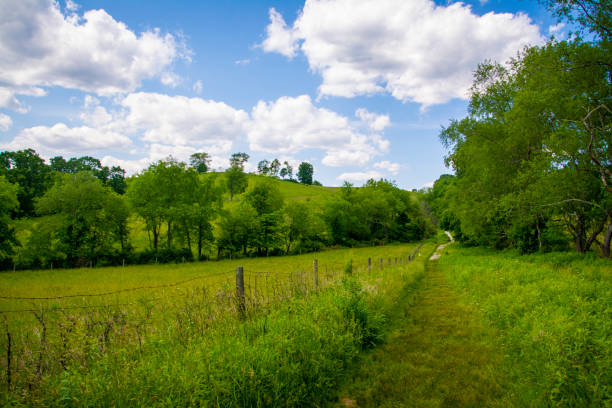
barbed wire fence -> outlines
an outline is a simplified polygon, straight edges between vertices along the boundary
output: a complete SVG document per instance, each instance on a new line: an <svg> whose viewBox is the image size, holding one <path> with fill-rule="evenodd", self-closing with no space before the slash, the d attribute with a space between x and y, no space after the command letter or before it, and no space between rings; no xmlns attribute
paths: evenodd
<svg viewBox="0 0 612 408"><path fill-rule="evenodd" d="M337 284L347 273L361 274L371 272L375 268L383 269L390 266L412 262L423 243L407 255L367 260L367 264L348 265L340 262L320 263L313 259L312 268L286 272L246 270L242 267L213 274L207 274L175 282L156 285L146 285L97 293L83 293L37 297L0 295L0 300L12 302L29 302L29 307L0 310L4 334L0 339L0 347L6 351L4 358L0 358L0 379L7 392L23 387L35 389L45 375L58 373L75 364L86 368L109 352L130 344L136 344L141 353L151 336L162 330L185 342L195 335L201 335L219 320L233 316L246 319L292 297L306 296ZM121 295L131 294L130 299L122 300ZM115 301L99 302L115 296ZM132 294L139 291L147 292L137 296ZM152 291L156 296L148 296Z"/></svg>

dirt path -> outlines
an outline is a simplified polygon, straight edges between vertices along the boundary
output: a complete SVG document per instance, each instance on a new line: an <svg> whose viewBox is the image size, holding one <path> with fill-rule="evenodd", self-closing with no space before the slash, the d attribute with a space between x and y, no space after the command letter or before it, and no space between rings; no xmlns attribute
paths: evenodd
<svg viewBox="0 0 612 408"><path fill-rule="evenodd" d="M441 251L449 245L453 243L454 239L449 231L445 231L445 234L449 237L450 241L451 242L446 243L439 246L438 247L435 252L430 258L430 260L434 260L439 258L441 255Z"/></svg>
<svg viewBox="0 0 612 408"><path fill-rule="evenodd" d="M488 331L476 322L480 320L474 310L462 302L461 297L450 288L443 272L436 266L436 262L431 262L418 290L418 296L413 305L398 305L398 313L391 318L394 329L386 343L365 357L342 391L339 406L382 407L474 407L510 406L504 388L504 373L501 354L488 345L493 343L494 333Z"/></svg>

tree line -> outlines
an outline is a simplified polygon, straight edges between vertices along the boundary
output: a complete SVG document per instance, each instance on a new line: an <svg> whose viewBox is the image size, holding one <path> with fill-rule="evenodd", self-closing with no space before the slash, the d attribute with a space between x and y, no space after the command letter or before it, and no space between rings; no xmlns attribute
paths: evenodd
<svg viewBox="0 0 612 408"><path fill-rule="evenodd" d="M127 180L121 168L105 168L95 158L52 159L49 166L32 149L16 152L4 152L0 157L10 158L0 176L0 265L5 269L74 267L182 261L197 259L290 254L313 251L336 245L348 246L380 244L389 242L419 240L431 232L432 228L420 211L418 199L386 180L370 181L360 189L346 183L339 193L320 205L283 199L278 182L271 177L259 178L250 186L244 168L250 157L245 153L234 153L225 172L211 172L207 153L192 154L189 164L170 158L156 162ZM136 250L130 234L132 228L140 228L147 234ZM17 240L14 225L18 222L29 223Z"/></svg>
<svg viewBox="0 0 612 408"><path fill-rule="evenodd" d="M561 18L578 24L580 29L570 40L560 41L552 39L542 46L527 47L515 58L504 65L488 61L481 64L475 73L467 117L455 120L441 132L440 138L449 151L446 162L456 174L443 176L435 182L427 200L443 228L451 229L457 238L465 243L500 248L515 247L524 252L566 249L571 245L579 252L587 252L597 246L603 256L609 257L612 237L612 35L611 24L612 6L609 1L545 1L546 6Z"/></svg>

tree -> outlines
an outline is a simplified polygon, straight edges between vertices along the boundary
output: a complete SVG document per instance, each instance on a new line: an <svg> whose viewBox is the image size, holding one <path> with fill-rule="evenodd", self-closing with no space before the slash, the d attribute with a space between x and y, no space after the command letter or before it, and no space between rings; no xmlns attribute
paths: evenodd
<svg viewBox="0 0 612 408"><path fill-rule="evenodd" d="M125 170L118 166L114 166L110 168L108 185L112 188L112 190L121 195L125 194L127 188L127 184L125 180Z"/></svg>
<svg viewBox="0 0 612 408"><path fill-rule="evenodd" d="M596 45L574 40L570 42L551 42L544 46L528 48L506 68L496 64L484 63L476 71L468 117L454 122L442 132L441 138L451 150L446 162L454 168L457 176L449 203L461 229L461 240L498 247L514 246L526 251L545 249L558 240L556 230L565 225L565 235L571 237L577 251L586 253L604 229L604 241L600 245L603 254L608 256L612 229L611 191L606 186L612 118L605 109L611 102L610 82L612 65L609 54ZM596 164L604 156L606 161ZM548 243L547 237L556 237Z"/></svg>
<svg viewBox="0 0 612 408"><path fill-rule="evenodd" d="M198 152L190 155L190 166L198 172L201 173L206 173L210 168L210 164L211 160L209 155L205 152Z"/></svg>
<svg viewBox="0 0 612 408"><path fill-rule="evenodd" d="M32 149L28 149L13 152L7 151L0 153L0 175L3 173L8 181L19 186L18 194L19 208L15 210L15 215L20 216L29 216L34 215L35 209L34 205L35 199L41 197L52 184L51 169L39 155Z"/></svg>
<svg viewBox="0 0 612 408"><path fill-rule="evenodd" d="M230 201L233 201L234 194L240 194L245 190L248 185L248 176L244 173L243 168L237 165L233 165L225 171L226 178L226 184L228 189L230 193Z"/></svg>
<svg viewBox="0 0 612 408"><path fill-rule="evenodd" d="M265 159L263 160L262 160L258 163L257 170L258 174L263 175L268 175L268 174L270 171L269 165L269 161Z"/></svg>
<svg viewBox="0 0 612 408"><path fill-rule="evenodd" d="M280 163L278 159L274 159L270 164L269 169L269 175L274 177L278 177L279 172L280 168Z"/></svg>
<svg viewBox="0 0 612 408"><path fill-rule="evenodd" d="M561 20L564 19L571 23L578 23L582 30L586 29L590 33L596 35L604 43L609 43L612 38L612 2L609 0L540 0L540 3L544 3L551 12Z"/></svg>
<svg viewBox="0 0 612 408"><path fill-rule="evenodd" d="M222 250L228 250L230 253L241 252L246 255L249 247L255 242L255 235L258 229L257 214L254 208L245 202L242 202L224 212L219 219L219 235L217 239L218 257Z"/></svg>
<svg viewBox="0 0 612 408"><path fill-rule="evenodd" d="M299 166L297 176L299 182L303 184L310 185L312 184L313 180L313 168L312 164L306 162L302 162Z"/></svg>
<svg viewBox="0 0 612 408"><path fill-rule="evenodd" d="M250 157L249 155L245 153L239 152L240 153L235 153L231 155L230 162L230 167L232 167L236 166L243 170L244 170L244 166L247 161L248 161Z"/></svg>
<svg viewBox="0 0 612 408"><path fill-rule="evenodd" d="M5 269L9 267L9 263L14 252L14 247L18 245L18 241L16 240L14 230L11 226L11 213L19 206L19 202L17 198L18 190L18 186L7 181L5 176L0 176L0 269Z"/></svg>
<svg viewBox="0 0 612 408"><path fill-rule="evenodd" d="M280 177L284 179L286 177L288 177L289 180L291 180L293 176L293 167L286 161L283 162L284 166L280 171Z"/></svg>
<svg viewBox="0 0 612 408"><path fill-rule="evenodd" d="M82 260L94 260L98 254L111 250L114 242L123 245L127 232L127 220L128 212L121 197L105 186L89 172L80 172L75 174L65 175L59 177L53 187L49 189L37 203L37 213L41 215L50 214L57 214L63 218L59 235L70 264L83 264Z"/></svg>
<svg viewBox="0 0 612 408"><path fill-rule="evenodd" d="M285 239L285 252L289 255L292 245L307 236L311 230L313 223L311 211L306 204L298 201L289 201L284 208L285 228L284 241Z"/></svg>
<svg viewBox="0 0 612 408"><path fill-rule="evenodd" d="M266 181L258 181L245 195L245 202L251 206L256 212L257 228L255 243L259 255L265 254L267 255L270 248L280 241L280 231L282 219L282 215L281 210L283 206L283 198L278 187L276 182Z"/></svg>
<svg viewBox="0 0 612 408"><path fill-rule="evenodd" d="M61 156L55 156L50 160L51 164L50 166L52 170L60 173L71 174L86 171L90 172L101 181L104 186L110 186L117 194L124 194L126 190L125 174L125 170L118 166L114 166L110 168L101 164L100 160L90 156L75 157L71 158L67 161Z"/></svg>

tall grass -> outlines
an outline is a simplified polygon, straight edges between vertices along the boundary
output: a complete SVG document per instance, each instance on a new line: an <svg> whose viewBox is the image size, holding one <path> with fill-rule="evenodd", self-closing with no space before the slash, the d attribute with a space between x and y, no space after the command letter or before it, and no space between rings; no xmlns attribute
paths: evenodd
<svg viewBox="0 0 612 408"><path fill-rule="evenodd" d="M353 275L345 276L341 270L345 262L338 262L335 275L328 269L329 279L325 279L325 262L319 261L319 289L313 287L312 270L301 272L300 257L270 259L251 265L251 272L258 272L256 266L270 268L277 261L275 276L269 276L267 289L260 279L258 291L247 290L248 315L245 321L237 311L233 282L221 282L214 290L197 283L155 292L153 298L139 292L128 292L108 303L92 299L85 309L60 308L57 302L28 314L30 321L15 315L6 332L12 335L12 358L0 360L4 403L9 405L74 406L288 406L319 405L334 395L334 389L345 367L362 349L372 346L381 340L386 322L384 314L398 288L411 280L422 267L422 262L366 270L367 260L359 250L330 252L330 260L354 259ZM406 258L413 246L391 246L384 252ZM287 274L288 265L299 268L299 273ZM3 338L0 350L8 350L8 342ZM75 293L70 283L65 291L60 293ZM160 271L159 281L166 282L167 277Z"/></svg>
<svg viewBox="0 0 612 408"><path fill-rule="evenodd" d="M612 266L609 261L577 254L559 253L519 256L510 252L499 253L477 248L469 249L450 248L447 255L440 258L439 264L448 274L455 287L466 293L484 313L488 323L500 331L501 337L498 345L511 364L515 380L517 406L569 406L578 407L612 406Z"/></svg>

